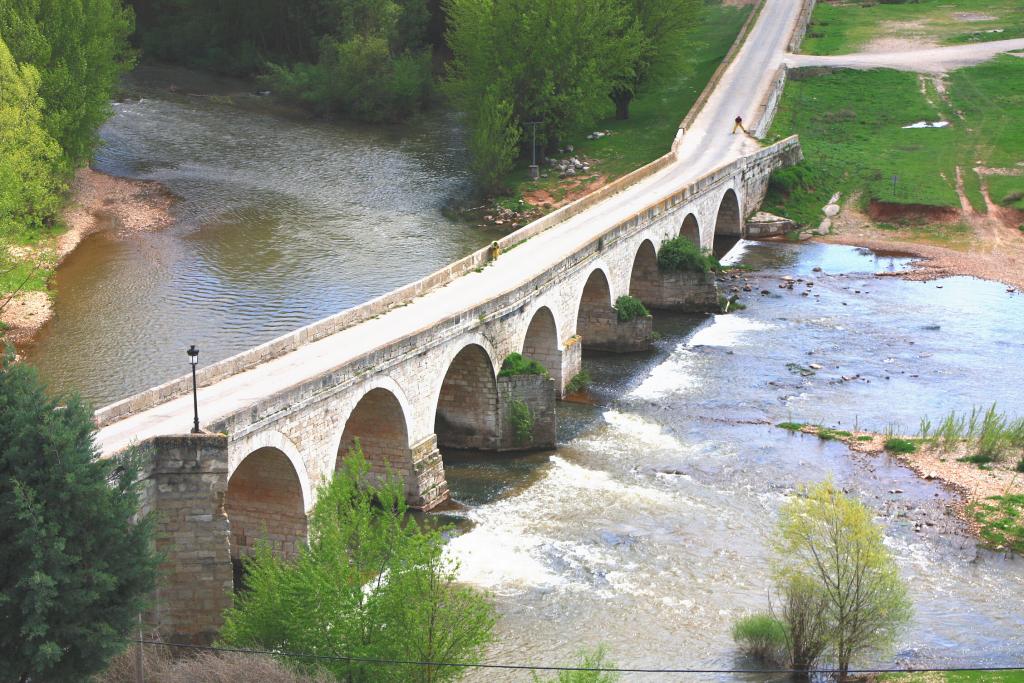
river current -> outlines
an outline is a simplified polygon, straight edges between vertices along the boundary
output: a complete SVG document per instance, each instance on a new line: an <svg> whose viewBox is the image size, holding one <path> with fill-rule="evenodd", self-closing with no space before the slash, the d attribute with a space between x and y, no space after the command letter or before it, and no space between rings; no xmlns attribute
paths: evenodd
<svg viewBox="0 0 1024 683"><path fill-rule="evenodd" d="M951 494L887 458L853 455L842 445L774 428L782 420L915 432L920 418L994 402L1011 414L1024 414L1024 300L999 285L961 278L923 284L873 274L908 264L845 246L742 243L728 258L750 268L746 310L723 316L655 315L661 339L651 354L584 357L593 378L592 404L559 403L560 447L554 452L525 455L445 454L452 495L463 505L450 546L464 580L491 591L499 609L498 635L486 658L494 663L571 664L578 649L604 643L616 664L629 667L747 668L730 639L733 619L768 605L767 537L780 504L800 485L830 478L876 510L911 591L916 617L893 657L866 664L1024 664L1024 560L980 549L950 513ZM58 271L56 316L28 355L55 387L76 387L100 405L183 373L186 345L200 344L204 363L222 358L402 285L488 242L493 236L444 217L444 207L467 197L463 142L452 118L431 116L400 130L361 129L285 118L156 90L117 106L95 167L108 173L160 181L181 197L175 226L163 232L122 237L112 231L91 236ZM809 297L776 286L785 275L815 281ZM469 681L529 680L528 674L473 672ZM635 674L628 681L694 680ZM824 366L811 376L794 371L811 363Z"/></svg>

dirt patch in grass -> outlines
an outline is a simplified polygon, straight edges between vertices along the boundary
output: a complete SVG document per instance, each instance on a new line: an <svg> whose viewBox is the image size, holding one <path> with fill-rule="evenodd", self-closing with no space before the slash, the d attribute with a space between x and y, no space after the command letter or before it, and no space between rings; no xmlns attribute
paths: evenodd
<svg viewBox="0 0 1024 683"><path fill-rule="evenodd" d="M564 193L559 200L546 189L538 189L527 192L522 195L524 201L532 206L546 209L556 209L599 189L608 183L608 176L599 174L592 179L563 182L559 188L560 194Z"/></svg>
<svg viewBox="0 0 1024 683"><path fill-rule="evenodd" d="M953 207L943 207L914 204L898 204L873 200L869 204L868 215L874 221L889 223L895 223L911 225L941 223L958 223L962 218L961 213Z"/></svg>

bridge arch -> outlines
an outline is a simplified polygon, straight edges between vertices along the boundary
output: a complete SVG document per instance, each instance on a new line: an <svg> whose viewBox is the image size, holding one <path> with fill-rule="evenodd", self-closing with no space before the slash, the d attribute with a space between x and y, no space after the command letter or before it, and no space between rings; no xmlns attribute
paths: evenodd
<svg viewBox="0 0 1024 683"><path fill-rule="evenodd" d="M462 346L444 366L445 372L436 396L434 429L439 447L462 449L487 449L497 447L499 434L497 385L493 350L476 340Z"/></svg>
<svg viewBox="0 0 1024 683"><path fill-rule="evenodd" d="M532 315L522 343L520 347L524 356L534 359L541 363L555 381L555 387L562 387L562 363L561 336L558 329L557 320L552 311L547 305L540 305Z"/></svg>
<svg viewBox="0 0 1024 683"><path fill-rule="evenodd" d="M634 257L629 284L629 294L647 303L657 300L660 284L660 275L658 270L657 253L653 242L649 239L645 239L640 245Z"/></svg>
<svg viewBox="0 0 1024 683"><path fill-rule="evenodd" d="M614 324L616 318L609 275L604 266L597 266L590 273L577 299L576 334L582 336L582 343L586 348L588 335L592 338L603 338L610 324Z"/></svg>
<svg viewBox="0 0 1024 683"><path fill-rule="evenodd" d="M251 554L256 543L262 541L269 543L274 553L283 557L292 557L306 538L307 532L306 502L300 472L304 471L300 461L298 469L289 454L275 446L261 446L246 455L230 475L224 500L224 509L229 525L229 545L236 591L242 586L243 576L242 559Z"/></svg>
<svg viewBox="0 0 1024 683"><path fill-rule="evenodd" d="M697 217L693 213L689 213L680 225L679 236L685 237L695 244L701 246L701 240L700 229Z"/></svg>
<svg viewBox="0 0 1024 683"><path fill-rule="evenodd" d="M344 422L336 453L334 470L339 469L358 438L364 456L369 464L371 479L379 481L389 474L402 480L407 492L415 491L417 485L409 443L408 405L401 390L392 382L379 381L368 387L353 407Z"/></svg>
<svg viewBox="0 0 1024 683"><path fill-rule="evenodd" d="M723 257L740 240L743 234L742 215L737 195L734 189L728 188L721 198L715 220L714 237L714 252L716 256Z"/></svg>

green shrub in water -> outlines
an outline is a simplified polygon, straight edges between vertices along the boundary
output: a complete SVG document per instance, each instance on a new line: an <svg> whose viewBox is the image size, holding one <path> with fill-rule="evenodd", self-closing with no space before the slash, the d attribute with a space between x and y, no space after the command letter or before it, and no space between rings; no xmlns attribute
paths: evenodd
<svg viewBox="0 0 1024 683"><path fill-rule="evenodd" d="M651 316L649 311L640 300L629 295L623 295L617 299L614 307L620 322L628 322L638 318Z"/></svg>
<svg viewBox="0 0 1024 683"><path fill-rule="evenodd" d="M750 656L767 663L778 663L785 660L788 647L787 640L786 628L783 622L766 613L756 613L740 618L733 626L732 635L735 642Z"/></svg>

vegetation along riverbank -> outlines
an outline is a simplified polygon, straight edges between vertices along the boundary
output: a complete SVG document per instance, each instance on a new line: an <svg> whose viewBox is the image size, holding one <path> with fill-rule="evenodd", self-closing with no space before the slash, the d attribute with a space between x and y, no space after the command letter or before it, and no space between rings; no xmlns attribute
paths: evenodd
<svg viewBox="0 0 1024 683"><path fill-rule="evenodd" d="M803 234L817 239L915 255L924 259L912 277L928 279L950 275L971 275L1024 288L1024 71L1024 58L1008 54L984 63L941 74L922 61L904 71L806 67L792 70L769 139L800 133L806 163L775 175L764 209L794 219ZM1023 31L1013 2L957 3L922 2L898 4L818 3L803 51L827 54L897 51L1018 36Z"/></svg>
<svg viewBox="0 0 1024 683"><path fill-rule="evenodd" d="M838 429L795 422L779 423L780 428L816 436L820 439L841 441L855 452L873 455L887 455L906 465L922 478L940 481L961 499L952 509L982 541L997 549L1024 553L1024 418L1015 418L1002 414L994 405L988 408L975 408L963 413L952 412L939 421L922 418L917 435L902 435L894 425L884 433Z"/></svg>

